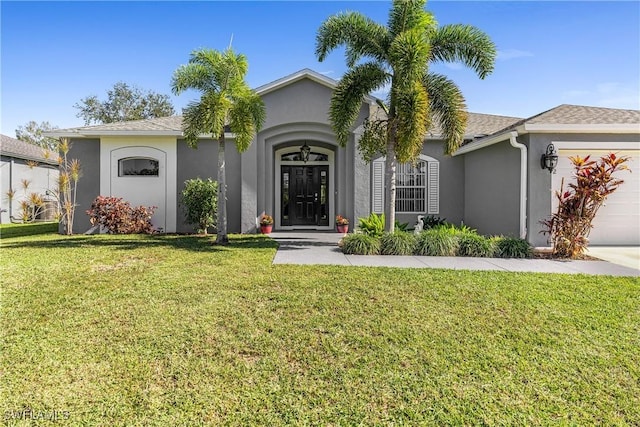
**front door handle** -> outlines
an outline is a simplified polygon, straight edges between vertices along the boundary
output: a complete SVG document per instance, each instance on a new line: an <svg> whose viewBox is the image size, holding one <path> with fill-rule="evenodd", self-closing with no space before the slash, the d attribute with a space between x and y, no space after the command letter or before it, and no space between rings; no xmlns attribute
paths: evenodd
<svg viewBox="0 0 640 427"><path fill-rule="evenodd" d="M314 202L317 202L318 200L318 193L314 193Z"/></svg>

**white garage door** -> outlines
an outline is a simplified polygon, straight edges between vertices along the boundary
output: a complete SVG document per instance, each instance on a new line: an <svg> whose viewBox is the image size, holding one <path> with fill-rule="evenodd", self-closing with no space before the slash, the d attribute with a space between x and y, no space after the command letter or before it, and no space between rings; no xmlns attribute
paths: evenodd
<svg viewBox="0 0 640 427"><path fill-rule="evenodd" d="M560 188L563 176L566 189L569 182L575 182L572 177L573 169L568 157L579 155L583 157L590 155L598 158L613 151L617 155L630 156L630 160L627 164L632 172L624 171L618 172L615 176L625 181L614 193L610 195L597 213L589 239L591 245L640 245L640 150L627 148L616 151L615 145L608 143L612 150L594 150L558 149L559 161L556 173L552 175L553 194ZM552 213L557 209L557 200L552 194Z"/></svg>

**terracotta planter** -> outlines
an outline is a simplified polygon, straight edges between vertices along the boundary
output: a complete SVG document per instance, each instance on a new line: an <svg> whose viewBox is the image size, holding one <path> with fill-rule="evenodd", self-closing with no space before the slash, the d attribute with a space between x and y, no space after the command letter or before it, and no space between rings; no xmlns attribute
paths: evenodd
<svg viewBox="0 0 640 427"><path fill-rule="evenodd" d="M338 233L340 233L344 234L348 233L349 225L347 224L343 225L337 225L337 229Z"/></svg>
<svg viewBox="0 0 640 427"><path fill-rule="evenodd" d="M270 234L272 231L273 225L261 225L261 233L264 234Z"/></svg>

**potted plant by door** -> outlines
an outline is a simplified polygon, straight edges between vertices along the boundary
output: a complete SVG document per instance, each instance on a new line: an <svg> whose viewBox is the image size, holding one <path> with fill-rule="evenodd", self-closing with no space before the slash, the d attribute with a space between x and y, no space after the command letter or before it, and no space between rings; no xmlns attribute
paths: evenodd
<svg viewBox="0 0 640 427"><path fill-rule="evenodd" d="M337 215L336 218L336 224L338 232L343 234L348 233L349 225L349 220L341 215Z"/></svg>
<svg viewBox="0 0 640 427"><path fill-rule="evenodd" d="M261 233L264 234L269 234L272 232L273 222L273 217L269 215L265 214L263 214L260 219Z"/></svg>

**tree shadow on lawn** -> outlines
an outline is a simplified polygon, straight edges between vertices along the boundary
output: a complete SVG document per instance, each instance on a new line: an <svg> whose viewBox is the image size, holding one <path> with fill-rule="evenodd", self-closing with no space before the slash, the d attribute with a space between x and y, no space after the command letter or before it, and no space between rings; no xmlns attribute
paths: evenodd
<svg viewBox="0 0 640 427"><path fill-rule="evenodd" d="M1 247L6 248L47 248L54 249L92 247L109 247L120 250L132 250L152 246L199 252L217 252L238 249L277 249L278 245L274 240L260 235L229 235L229 245L215 245L215 235L195 235L157 234L155 235L88 235L60 236L56 238L43 240L32 239L7 242L3 241Z"/></svg>

